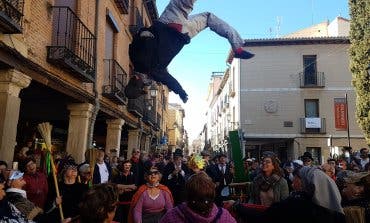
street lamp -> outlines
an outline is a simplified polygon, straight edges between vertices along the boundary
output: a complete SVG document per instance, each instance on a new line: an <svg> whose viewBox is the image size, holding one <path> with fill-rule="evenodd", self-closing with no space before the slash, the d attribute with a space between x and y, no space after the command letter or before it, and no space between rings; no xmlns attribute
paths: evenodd
<svg viewBox="0 0 370 223"><path fill-rule="evenodd" d="M157 96L158 90L158 89L155 84L152 84L149 89L150 95L153 99L154 98Z"/></svg>
<svg viewBox="0 0 370 223"><path fill-rule="evenodd" d="M146 105L148 110L151 110L153 106L155 99L157 95L158 90L155 84L152 84L149 89L149 93L150 97L151 98L145 99Z"/></svg>

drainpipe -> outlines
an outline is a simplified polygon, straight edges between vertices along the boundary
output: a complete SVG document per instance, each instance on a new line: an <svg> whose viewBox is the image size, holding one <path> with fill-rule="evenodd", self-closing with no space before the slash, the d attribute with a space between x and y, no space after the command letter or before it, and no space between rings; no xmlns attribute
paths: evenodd
<svg viewBox="0 0 370 223"><path fill-rule="evenodd" d="M99 0L96 0L95 9L96 12L95 17L95 27L94 34L96 39L94 44L95 56L95 82L93 83L94 87L93 86L93 91L95 95L94 108L92 113L91 120L89 128L89 133L87 143L87 149L91 149L93 146L93 136L95 123L97 115L100 109L99 93L98 92L96 80L97 78L97 54L98 50L97 49L98 32L98 28L99 8Z"/></svg>

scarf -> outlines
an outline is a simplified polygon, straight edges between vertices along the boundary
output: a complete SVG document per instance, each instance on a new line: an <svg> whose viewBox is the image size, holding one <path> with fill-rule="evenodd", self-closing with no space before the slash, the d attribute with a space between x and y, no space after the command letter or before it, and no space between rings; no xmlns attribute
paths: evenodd
<svg viewBox="0 0 370 223"><path fill-rule="evenodd" d="M340 213L344 213L341 204L341 196L337 186L335 182L327 175L317 167L302 167L300 171L299 170L299 175L301 179L304 191L308 193L312 197L312 201L316 204L326 208Z"/></svg>
<svg viewBox="0 0 370 223"><path fill-rule="evenodd" d="M10 188L6 190L7 194L9 192L17 193L21 194L22 197L27 199L26 191L21 189L15 188Z"/></svg>
<svg viewBox="0 0 370 223"><path fill-rule="evenodd" d="M128 223L134 223L133 218L133 210L135 207L138 201L141 196L149 187L145 184L139 187L139 188L133 196L132 200L131 201L128 217ZM171 191L165 185L159 184L158 187L161 190L167 192L170 196L172 203L174 203Z"/></svg>
<svg viewBox="0 0 370 223"><path fill-rule="evenodd" d="M264 174L261 174L256 177L256 183L259 189L265 192L272 188L280 179L281 178L280 176L276 174L272 174L272 175L268 177L263 175Z"/></svg>

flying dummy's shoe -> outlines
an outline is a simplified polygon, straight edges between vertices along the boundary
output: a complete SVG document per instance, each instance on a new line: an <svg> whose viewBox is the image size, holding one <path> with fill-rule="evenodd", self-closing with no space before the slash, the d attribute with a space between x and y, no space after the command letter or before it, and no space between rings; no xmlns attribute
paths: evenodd
<svg viewBox="0 0 370 223"><path fill-rule="evenodd" d="M144 86L145 86L141 78L135 75L133 75L130 79L124 90L125 94L128 99L135 99L143 95L147 94L147 91L145 91Z"/></svg>
<svg viewBox="0 0 370 223"><path fill-rule="evenodd" d="M249 59L255 56L253 55L255 54L250 53L246 51L241 47L237 49L234 52L234 58L245 59Z"/></svg>

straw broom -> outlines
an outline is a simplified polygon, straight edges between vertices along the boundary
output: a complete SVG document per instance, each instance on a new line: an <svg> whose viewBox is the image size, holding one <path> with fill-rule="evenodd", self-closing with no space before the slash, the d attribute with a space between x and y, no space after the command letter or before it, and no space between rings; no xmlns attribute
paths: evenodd
<svg viewBox="0 0 370 223"><path fill-rule="evenodd" d="M91 185L93 182L93 178L95 166L97 154L97 149L93 148L92 148L88 150L88 155L90 170L92 175L91 176Z"/></svg>
<svg viewBox="0 0 370 223"><path fill-rule="evenodd" d="M50 160L54 182L56 193L57 197L60 197L60 195L57 178L56 173L56 168L54 162L53 155L52 157L51 142L51 137L52 125L49 124L51 123L45 122L43 123L38 124L38 129L41 135L45 142L46 146L47 149L50 154ZM61 219L62 220L64 220L63 209L62 211L62 206L60 203L58 206Z"/></svg>

